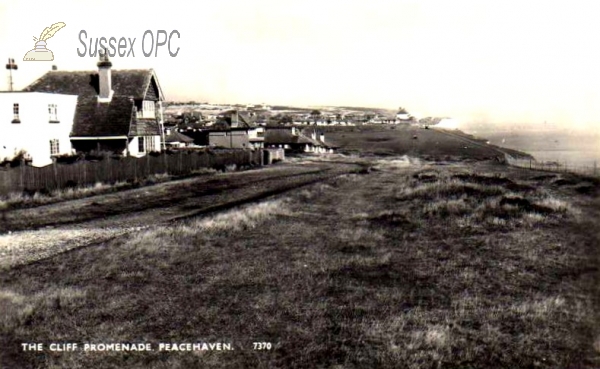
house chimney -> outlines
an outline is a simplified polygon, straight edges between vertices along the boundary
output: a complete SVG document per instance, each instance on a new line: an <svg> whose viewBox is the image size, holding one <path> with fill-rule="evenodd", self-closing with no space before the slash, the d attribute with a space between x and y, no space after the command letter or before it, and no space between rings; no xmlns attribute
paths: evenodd
<svg viewBox="0 0 600 369"><path fill-rule="evenodd" d="M99 73L99 94L98 98L103 100L110 101L112 95L111 70L112 64L109 59L105 48L104 51L100 52L100 56L99 60L97 64Z"/></svg>

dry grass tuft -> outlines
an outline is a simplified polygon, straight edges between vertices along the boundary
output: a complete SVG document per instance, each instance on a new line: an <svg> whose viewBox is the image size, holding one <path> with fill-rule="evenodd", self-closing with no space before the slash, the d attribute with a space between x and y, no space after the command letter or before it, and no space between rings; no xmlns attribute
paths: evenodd
<svg viewBox="0 0 600 369"><path fill-rule="evenodd" d="M342 228L337 230L337 239L341 242L347 244L370 244L379 242L385 240L385 234L382 230L378 229L372 229L365 227L354 227L350 228Z"/></svg>
<svg viewBox="0 0 600 369"><path fill-rule="evenodd" d="M512 305L510 309L523 317L544 318L550 314L556 314L565 311L565 299L562 297L547 297L540 300L528 301Z"/></svg>
<svg viewBox="0 0 600 369"><path fill-rule="evenodd" d="M230 211L207 218L197 220L185 226L189 231L198 232L234 232L242 230L254 228L259 224L270 218L275 216L288 215L289 213L284 199L279 199L259 203L242 208Z"/></svg>
<svg viewBox="0 0 600 369"><path fill-rule="evenodd" d="M560 213L572 215L577 215L581 213L581 211L575 207L570 203L563 200L558 199L554 197L548 196L540 201L536 202L537 205L548 208L557 213Z"/></svg>
<svg viewBox="0 0 600 369"><path fill-rule="evenodd" d="M446 200L450 198L459 198L464 196L468 196L484 198L503 194L506 191L500 186L492 186L466 183L460 180L441 177L437 182L431 182L428 180L424 183L418 182L408 183L405 185L401 185L396 194L396 198L401 201L414 200L430 200L441 199Z"/></svg>
<svg viewBox="0 0 600 369"><path fill-rule="evenodd" d="M73 288L65 287L60 288L53 288L30 295L23 295L10 290L0 290L0 308L3 312L0 316L0 330L4 331L10 329L26 324L32 318L34 314L39 313L64 309L73 309L79 307L79 302L83 301L86 295L85 291Z"/></svg>
<svg viewBox="0 0 600 369"><path fill-rule="evenodd" d="M424 330L417 330L411 334L411 341L407 347L410 350L416 350L425 347L437 350L445 350L447 347L450 340L450 330L448 326L433 325Z"/></svg>
<svg viewBox="0 0 600 369"><path fill-rule="evenodd" d="M182 238L199 235L204 236L218 234L229 234L244 230L253 229L263 222L276 216L289 215L290 212L287 206L288 199L277 199L250 205L211 216L202 218L174 226L162 226L136 233L131 236L127 243L128 246L141 250L159 251L174 247L180 244Z"/></svg>
<svg viewBox="0 0 600 369"><path fill-rule="evenodd" d="M408 168L414 165L419 165L417 164L421 162L415 158L411 158L405 155L401 157L394 159L381 159L374 162L374 168L381 170L392 170Z"/></svg>
<svg viewBox="0 0 600 369"><path fill-rule="evenodd" d="M503 175L479 174L468 172L454 174L450 171L441 172L437 170L425 169L406 177L406 181L396 184L394 199L407 203L414 213L426 219L439 218L462 229L467 229L483 231L486 227L510 229L521 227L534 227L542 223L550 224L566 217L575 216L581 212L568 202L555 198L546 191L523 185Z"/></svg>
<svg viewBox="0 0 600 369"><path fill-rule="evenodd" d="M130 186L127 182L118 182L112 185L100 182L97 182L93 185L83 187L67 188L51 191L47 194L43 194L39 192L35 192L32 196L25 193L12 193L0 198L0 207L13 207L20 206L41 205L63 201L77 199L100 194Z"/></svg>
<svg viewBox="0 0 600 369"><path fill-rule="evenodd" d="M449 216L453 216L466 214L470 212L471 208L465 198L455 199L444 200L428 203L425 204L422 209L422 213L428 217L435 216L444 217Z"/></svg>

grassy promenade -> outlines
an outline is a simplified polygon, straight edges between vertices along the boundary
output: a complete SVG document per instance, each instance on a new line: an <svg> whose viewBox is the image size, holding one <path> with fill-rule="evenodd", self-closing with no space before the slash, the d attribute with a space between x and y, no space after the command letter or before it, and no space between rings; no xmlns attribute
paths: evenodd
<svg viewBox="0 0 600 369"><path fill-rule="evenodd" d="M145 229L102 244L73 251L5 272L0 278L0 305L4 313L0 319L0 363L7 367L37 368L187 368L191 367L324 368L541 368L598 367L598 332L598 234L594 225L600 208L596 194L577 192L584 179L516 170L492 163L431 162L398 158L357 159L367 170L333 178L255 203L211 215ZM148 342L156 349L150 352L21 352L20 342L63 342L89 343ZM234 351L158 352L160 342L221 342L231 344ZM271 350L255 350L254 342L271 342Z"/></svg>

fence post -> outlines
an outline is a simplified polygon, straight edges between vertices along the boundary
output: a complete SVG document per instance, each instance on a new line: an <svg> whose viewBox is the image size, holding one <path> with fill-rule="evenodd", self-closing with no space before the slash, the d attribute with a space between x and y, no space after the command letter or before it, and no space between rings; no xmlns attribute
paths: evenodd
<svg viewBox="0 0 600 369"><path fill-rule="evenodd" d="M24 191L25 189L25 183L24 185L25 178L24 180L25 174L25 161L23 160L22 159L19 167L20 175L20 191Z"/></svg>
<svg viewBox="0 0 600 369"><path fill-rule="evenodd" d="M111 184L112 182L112 170L111 161L112 159L107 155L104 160L108 169L107 171L107 175L108 179L107 183Z"/></svg>
<svg viewBox="0 0 600 369"><path fill-rule="evenodd" d="M178 151L178 171L179 171L178 175L181 175L182 169L182 152L180 151Z"/></svg>
<svg viewBox="0 0 600 369"><path fill-rule="evenodd" d="M52 164L53 168L53 174L54 176L55 188L57 190L61 188L58 177L58 173L57 164L55 160L54 160Z"/></svg>
<svg viewBox="0 0 600 369"><path fill-rule="evenodd" d="M532 167L532 159L529 159L529 168L531 171Z"/></svg>
<svg viewBox="0 0 600 369"><path fill-rule="evenodd" d="M167 175L169 174L168 164L168 160L167 157L168 153L166 151L162 153L164 165L164 170Z"/></svg>
<svg viewBox="0 0 600 369"><path fill-rule="evenodd" d="M80 162L80 168L84 169L83 170L82 181L83 182L79 185L83 186L87 186L87 171L86 162L85 160L82 162Z"/></svg>

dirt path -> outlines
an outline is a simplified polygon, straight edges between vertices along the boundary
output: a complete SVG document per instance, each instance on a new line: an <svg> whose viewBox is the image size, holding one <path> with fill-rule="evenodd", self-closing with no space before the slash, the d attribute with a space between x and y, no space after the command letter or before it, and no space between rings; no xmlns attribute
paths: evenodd
<svg viewBox="0 0 600 369"><path fill-rule="evenodd" d="M106 241L112 238L159 224L217 211L247 203L340 175L356 169L356 164L307 163L284 164L253 171L228 173L169 182L142 188L32 208L8 211L0 227L0 260L0 269L35 261L75 248Z"/></svg>

